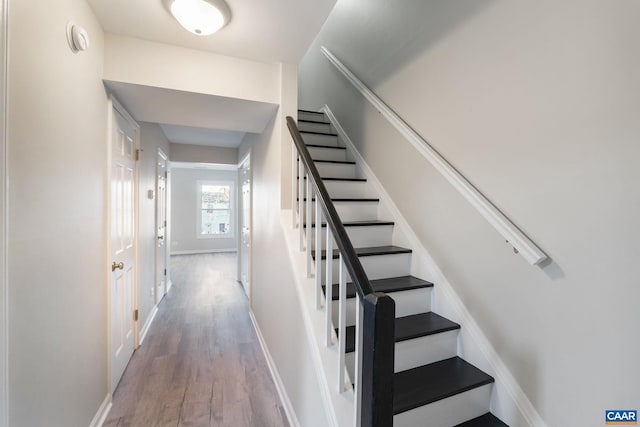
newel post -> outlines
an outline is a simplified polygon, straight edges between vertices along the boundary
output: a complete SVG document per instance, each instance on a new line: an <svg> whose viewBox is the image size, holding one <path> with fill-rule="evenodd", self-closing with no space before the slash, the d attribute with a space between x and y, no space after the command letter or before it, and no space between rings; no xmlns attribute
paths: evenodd
<svg viewBox="0 0 640 427"><path fill-rule="evenodd" d="M395 301L385 294L375 293L366 296L363 300L363 323L362 386L361 423L362 427L393 427L394 365L395 331Z"/></svg>

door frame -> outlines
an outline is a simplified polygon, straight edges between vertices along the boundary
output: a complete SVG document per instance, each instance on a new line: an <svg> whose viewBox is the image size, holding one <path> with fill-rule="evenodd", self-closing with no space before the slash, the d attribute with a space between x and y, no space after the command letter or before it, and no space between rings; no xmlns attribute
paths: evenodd
<svg viewBox="0 0 640 427"><path fill-rule="evenodd" d="M8 313L9 309L8 305L7 244L8 218L8 193L6 189L8 173L7 143L8 107L8 58L7 54L8 38L8 0L0 0L0 134L0 259L0 427L9 427L9 393L8 389L9 377L8 348L9 348Z"/></svg>
<svg viewBox="0 0 640 427"><path fill-rule="evenodd" d="M253 211L253 174L251 164L251 150L250 150L243 159L238 164L238 188L237 193L238 197L237 222L238 241L237 245L238 249L237 265L238 271L238 281L242 282L242 258L243 254L242 243L242 213L244 209L244 205L242 193L242 189L243 185L241 171L247 162L249 166L249 178L250 182L249 187L250 191L249 206L249 228L248 245L249 247L247 257L247 278L248 284L247 288L249 308L252 308L252 287L253 283L252 276L252 257Z"/></svg>
<svg viewBox="0 0 640 427"><path fill-rule="evenodd" d="M156 193L155 204L155 237L154 264L155 268L154 275L155 301L153 302L157 305L168 292L168 277L167 254L169 241L168 238L168 226L169 222L167 214L168 208L167 209L168 202L167 198L168 192L168 177L169 159L166 153L159 147L156 154L155 171L155 189ZM167 224L165 225L164 246L164 254L166 274L164 280L164 289L160 290L159 288L158 265L157 265L159 253L158 248L158 228L159 202L158 185L159 181L158 177L159 167L158 162L160 157L162 157L165 163L165 190L164 217ZM162 290L162 294L158 293Z"/></svg>
<svg viewBox="0 0 640 427"><path fill-rule="evenodd" d="M166 257L165 264L167 269L166 282L166 294L168 294L172 286L170 262L171 256L171 250L170 246L171 242L171 179L172 176L171 171L171 161L168 157L166 170L167 174L166 184L166 197L167 199L165 204L167 225L165 231L165 245Z"/></svg>
<svg viewBox="0 0 640 427"><path fill-rule="evenodd" d="M111 265L111 189L112 151L111 147L113 135L114 111L117 110L131 125L135 131L134 144L136 151L136 160L134 164L134 200L133 204L135 211L134 218L135 266L133 285L134 289L133 306L135 311L139 309L139 211L139 159L138 155L140 148L140 126L113 95L109 94L107 104L108 108L107 133L107 142L106 146L107 154L107 178L105 182L106 192L106 218L105 233L106 247L105 272L107 291L107 379L109 386L109 394L113 393L116 385L111 383L112 362L111 345L111 328L112 324L111 313L112 298L111 291L111 278L112 274ZM134 320L134 350L139 347L140 320Z"/></svg>

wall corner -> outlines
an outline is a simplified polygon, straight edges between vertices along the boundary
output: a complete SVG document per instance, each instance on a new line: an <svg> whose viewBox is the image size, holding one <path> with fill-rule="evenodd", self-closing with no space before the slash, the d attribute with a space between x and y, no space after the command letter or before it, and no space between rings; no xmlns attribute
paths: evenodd
<svg viewBox="0 0 640 427"><path fill-rule="evenodd" d="M280 72L280 80L281 93L280 108L281 144L281 208L291 208L291 193L290 189L292 176L292 143L286 123L286 116L297 117L298 101L298 64L281 63Z"/></svg>

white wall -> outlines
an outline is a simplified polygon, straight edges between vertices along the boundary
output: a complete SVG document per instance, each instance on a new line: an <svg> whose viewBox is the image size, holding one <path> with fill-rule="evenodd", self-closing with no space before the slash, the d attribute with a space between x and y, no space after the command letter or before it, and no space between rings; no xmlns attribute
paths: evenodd
<svg viewBox="0 0 640 427"><path fill-rule="evenodd" d="M381 0L341 0L301 64L300 83L301 107L315 110L327 102L427 249L428 249L548 425L577 426L601 424L605 408L637 408L640 346L634 337L640 320L638 278L640 195L634 184L639 182L640 88L637 84L640 4L629 0L603 3L598 1L534 2L485 1L388 3ZM325 45L526 233L551 257L552 262L539 268L527 265L500 237L384 120L338 73L319 52L320 45Z"/></svg>
<svg viewBox="0 0 640 427"><path fill-rule="evenodd" d="M281 147L281 207L285 209L291 209L291 198L292 156L293 145L286 122L286 117L290 116L297 119L298 92L297 77L298 70L296 66L288 64L283 64L281 71L281 84L282 98L280 108L280 112L283 120L280 124L284 142Z"/></svg>
<svg viewBox="0 0 640 427"><path fill-rule="evenodd" d="M257 101L278 103L280 98L278 85L279 75L279 64L254 61L185 48L107 33L105 37L105 79L122 82L206 94Z"/></svg>
<svg viewBox="0 0 640 427"><path fill-rule="evenodd" d="M218 147L176 143L170 143L171 160L175 162L186 162L209 163L238 165L238 149L229 147Z"/></svg>
<svg viewBox="0 0 640 427"><path fill-rule="evenodd" d="M103 60L103 33L85 0L62 0L54 2L31 0L10 0L9 115L9 233L8 237L9 323L9 390L11 426L88 426L108 392L107 353L106 213L107 99L101 80ZM85 27L91 38L91 49L74 55L66 44L66 25L70 19Z"/></svg>
<svg viewBox="0 0 640 427"><path fill-rule="evenodd" d="M243 159L250 150L253 184L253 213L251 306L272 357L301 425L307 427L324 427L328 425L313 365L292 271L280 222L281 187L287 188L288 183L282 182L283 169L289 167L290 160L282 164L283 145L291 144L290 137L283 132L284 115L295 115L297 108L295 66L283 65L282 77L283 97L280 110L274 120L261 135L248 134L239 149L239 157Z"/></svg>
<svg viewBox="0 0 640 427"><path fill-rule="evenodd" d="M158 124L141 122L140 127L140 145L142 150L138 164L139 184L139 226L138 231L139 245L138 250L139 264L139 293L138 297L140 325L144 325L155 304L155 297L150 291L155 290L156 244L156 226L155 222L156 208L156 167L159 148L168 156L169 148L169 142ZM148 198L148 190L153 190L154 195L153 199Z"/></svg>
<svg viewBox="0 0 640 427"><path fill-rule="evenodd" d="M237 170L216 170L181 168L172 168L171 197L171 228L172 232L171 239L171 254L185 253L199 251L197 252L233 251L237 249L237 199ZM233 233L233 237L197 238L198 224L197 219L200 212L198 208L198 195L197 186L198 181L219 181L232 182L234 186L232 207L233 211L231 229Z"/></svg>

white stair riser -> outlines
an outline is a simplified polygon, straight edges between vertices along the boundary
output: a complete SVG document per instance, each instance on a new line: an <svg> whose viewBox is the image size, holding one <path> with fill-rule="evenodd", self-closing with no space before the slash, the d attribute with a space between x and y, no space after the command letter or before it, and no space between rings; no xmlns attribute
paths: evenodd
<svg viewBox="0 0 640 427"><path fill-rule="evenodd" d="M457 356L457 342L458 330L449 331L395 343L395 372L399 372L450 358Z"/></svg>
<svg viewBox="0 0 640 427"><path fill-rule="evenodd" d="M335 133L330 123L326 123L310 122L299 121L297 124L299 130L302 131L320 132L325 133ZM318 118L312 118L312 120L318 120Z"/></svg>
<svg viewBox="0 0 640 427"><path fill-rule="evenodd" d="M430 311L431 301L431 288L422 288L406 291L394 292L389 294L394 300L396 304L396 318ZM354 325L356 316L355 305L355 298L347 298L346 314L347 326ZM339 310L339 301L333 300L332 317L336 329L339 324L338 320Z"/></svg>
<svg viewBox="0 0 640 427"><path fill-rule="evenodd" d="M377 219L378 209L378 202L334 202L334 205L339 216L342 222L364 220L372 220ZM315 221L315 202L313 202L311 210L311 217L312 221ZM306 215L306 207L302 207L305 211L305 217Z"/></svg>
<svg viewBox="0 0 640 427"><path fill-rule="evenodd" d="M394 372L399 372L454 357L457 355L457 331L449 331L444 333L431 335L410 340L395 343L395 359ZM346 361L347 369L351 378L354 379L354 370L355 352L346 353Z"/></svg>
<svg viewBox="0 0 640 427"><path fill-rule="evenodd" d="M400 254L368 256L358 257L369 279L370 280L393 277L405 276L410 274L410 253L404 253ZM332 276L333 283L338 283L339 277L339 259L333 259ZM324 284L326 271L325 259L322 262L322 278ZM351 280L349 273L345 270L347 281Z"/></svg>
<svg viewBox="0 0 640 427"><path fill-rule="evenodd" d="M346 150L338 149L327 148L313 147L307 147L312 159L315 160L322 160L343 161L347 161L347 155Z"/></svg>
<svg viewBox="0 0 640 427"><path fill-rule="evenodd" d="M373 191L366 182L356 181L343 181L323 180L325 187L332 198L354 198L365 197L374 198L378 197L374 190ZM303 187L303 194L306 194L306 184Z"/></svg>
<svg viewBox="0 0 640 427"><path fill-rule="evenodd" d="M301 120L323 121L328 121L324 113L318 112L319 113L313 112L299 111L298 114L298 119Z"/></svg>
<svg viewBox="0 0 640 427"><path fill-rule="evenodd" d="M345 354L345 363L347 371L351 380L355 382L355 376L354 372L355 368L354 369L355 363L355 352L350 352Z"/></svg>
<svg viewBox="0 0 640 427"><path fill-rule="evenodd" d="M346 181L329 181L325 180L323 182L331 197L377 197L376 193L371 189L367 182L360 182L356 181L352 182Z"/></svg>
<svg viewBox="0 0 640 427"><path fill-rule="evenodd" d="M352 164L329 163L315 162L315 165L321 177L348 178L358 178L358 171L356 165Z"/></svg>
<svg viewBox="0 0 640 427"><path fill-rule="evenodd" d="M388 226L369 226L345 227L346 230L351 242L354 247L368 247L390 245L392 244L393 225ZM322 227L322 240L321 238L322 249L326 249L326 227ZM313 248L315 248L315 226L312 229L312 240ZM333 248L337 248L337 246L333 238Z"/></svg>
<svg viewBox="0 0 640 427"><path fill-rule="evenodd" d="M311 133L301 133L303 140L306 144L319 145L338 146L338 139L337 135L327 135Z"/></svg>
<svg viewBox="0 0 640 427"><path fill-rule="evenodd" d="M425 420L428 420L429 427L450 427L480 416L489 411L492 384L488 384L432 403L395 415L393 423L394 427L412 427L425 425Z"/></svg>

